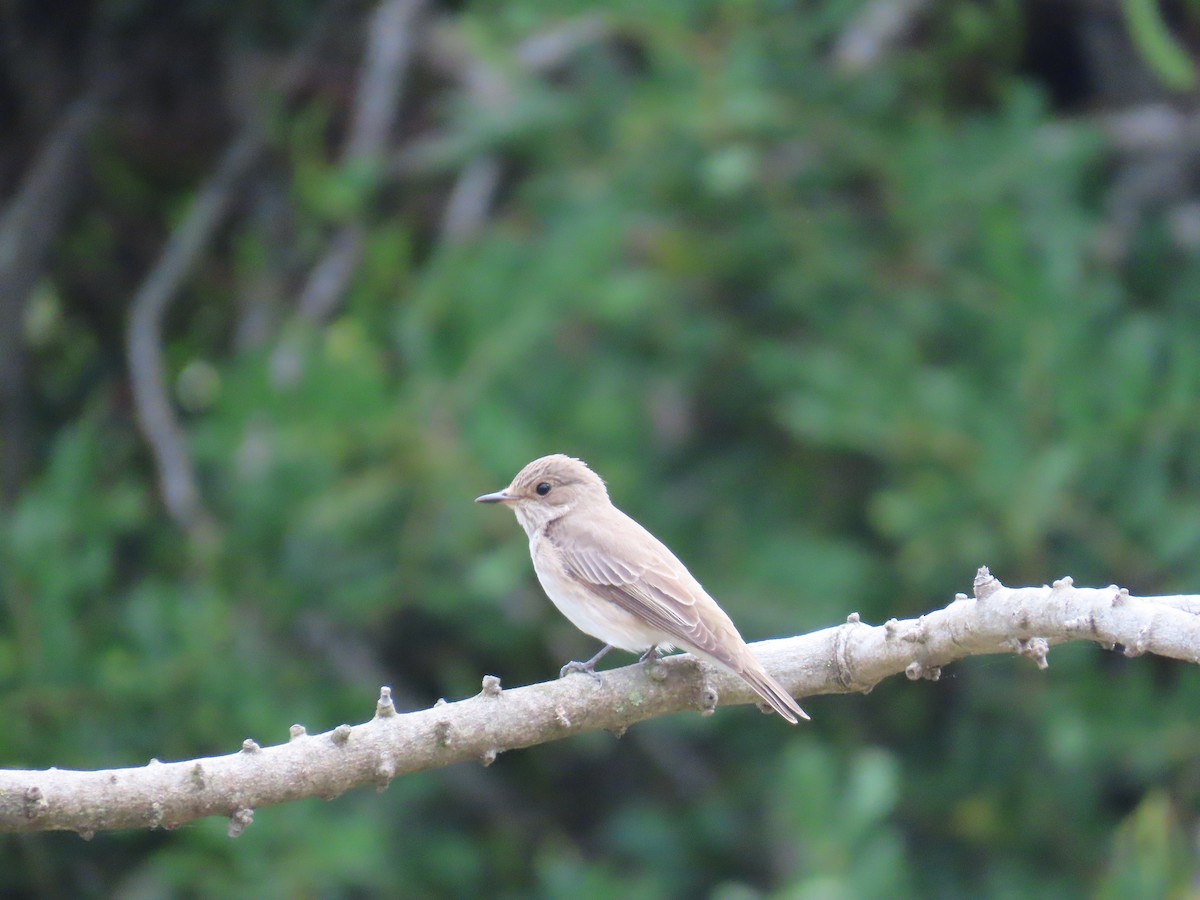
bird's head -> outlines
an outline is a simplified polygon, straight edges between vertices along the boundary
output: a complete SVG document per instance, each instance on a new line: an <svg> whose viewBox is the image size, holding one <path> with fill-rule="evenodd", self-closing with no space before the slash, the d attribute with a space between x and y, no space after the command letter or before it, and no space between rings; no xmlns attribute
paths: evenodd
<svg viewBox="0 0 1200 900"><path fill-rule="evenodd" d="M609 502L603 480L582 461L562 454L553 454L535 460L526 465L503 490L483 495L475 499L480 503L502 503L512 508L523 528L531 535L546 524L567 514L582 502Z"/></svg>

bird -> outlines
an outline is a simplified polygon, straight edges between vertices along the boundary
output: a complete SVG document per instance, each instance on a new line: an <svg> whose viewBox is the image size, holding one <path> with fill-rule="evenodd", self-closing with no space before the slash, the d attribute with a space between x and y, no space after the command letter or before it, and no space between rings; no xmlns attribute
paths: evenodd
<svg viewBox="0 0 1200 900"><path fill-rule="evenodd" d="M747 645L732 621L674 554L649 531L613 504L604 481L583 461L564 454L549 454L527 464L504 489L475 498L477 503L508 505L528 536L533 567L542 588L560 612L580 630L604 643L603 648L587 662L571 661L561 668L560 678L577 671L596 675L595 666L613 647L640 654L643 663L679 647L722 667L741 678L777 713L792 724L809 717L790 694L769 674Z"/></svg>

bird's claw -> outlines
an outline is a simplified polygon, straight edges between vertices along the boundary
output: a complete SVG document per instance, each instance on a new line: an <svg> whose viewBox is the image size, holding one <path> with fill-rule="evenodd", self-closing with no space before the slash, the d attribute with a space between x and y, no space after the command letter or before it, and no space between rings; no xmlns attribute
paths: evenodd
<svg viewBox="0 0 1200 900"><path fill-rule="evenodd" d="M560 673L560 678L564 678L569 674L576 672L590 675L599 683L603 683L603 675L595 670L595 664L578 661L570 661L561 668Z"/></svg>

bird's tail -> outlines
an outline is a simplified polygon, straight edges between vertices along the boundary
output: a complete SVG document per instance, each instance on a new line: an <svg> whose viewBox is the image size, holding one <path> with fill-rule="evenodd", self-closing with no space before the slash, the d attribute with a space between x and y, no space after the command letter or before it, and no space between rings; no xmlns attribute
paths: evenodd
<svg viewBox="0 0 1200 900"><path fill-rule="evenodd" d="M755 659L745 661L737 674L751 686L779 715L792 724L797 724L800 718L810 720L809 716L796 701Z"/></svg>

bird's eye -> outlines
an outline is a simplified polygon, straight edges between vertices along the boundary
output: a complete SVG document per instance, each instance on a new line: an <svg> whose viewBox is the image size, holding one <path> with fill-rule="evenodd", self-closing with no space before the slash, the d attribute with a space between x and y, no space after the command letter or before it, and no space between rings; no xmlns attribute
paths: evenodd
<svg viewBox="0 0 1200 900"><path fill-rule="evenodd" d="M551 491L552 485L547 482L540 482L536 488L536 493L540 496L545 496Z"/></svg>

